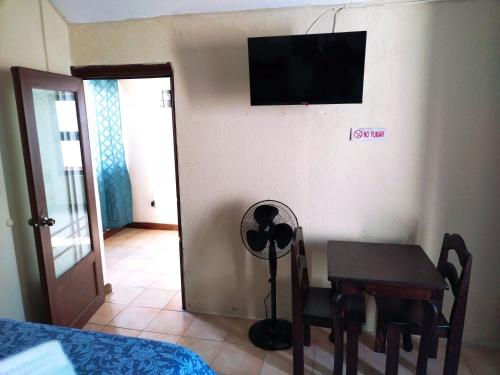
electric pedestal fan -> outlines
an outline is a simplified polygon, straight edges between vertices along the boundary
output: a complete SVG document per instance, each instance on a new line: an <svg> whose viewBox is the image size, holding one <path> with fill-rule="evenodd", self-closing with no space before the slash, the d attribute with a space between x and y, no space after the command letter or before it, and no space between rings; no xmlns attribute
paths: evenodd
<svg viewBox="0 0 500 375"><path fill-rule="evenodd" d="M290 208L283 203L273 200L264 200L251 206L243 216L240 231L242 240L247 249L255 256L269 261L271 292L271 319L267 319L256 322L249 330L249 338L254 345L267 350L279 350L288 348L292 345L291 334L291 322L281 319L277 319L276 308L276 281L277 259L287 254L290 250L294 230L298 225L297 218Z"/></svg>

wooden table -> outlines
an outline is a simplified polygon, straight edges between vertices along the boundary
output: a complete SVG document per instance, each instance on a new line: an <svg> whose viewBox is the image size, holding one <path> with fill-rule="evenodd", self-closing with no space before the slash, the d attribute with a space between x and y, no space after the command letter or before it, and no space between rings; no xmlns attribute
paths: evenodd
<svg viewBox="0 0 500 375"><path fill-rule="evenodd" d="M388 297L406 299L422 300L425 313L423 334L421 340L417 365L417 374L422 375L426 374L427 360L437 343L433 337L435 328L432 322L436 320L436 312L441 309L443 293L449 286L420 246L416 245L338 241L328 241L327 250L328 272L328 278L335 286L338 297L347 294L360 294L364 292L377 297ZM376 337L375 349L380 352L383 344L380 337ZM334 331L338 332L336 321Z"/></svg>

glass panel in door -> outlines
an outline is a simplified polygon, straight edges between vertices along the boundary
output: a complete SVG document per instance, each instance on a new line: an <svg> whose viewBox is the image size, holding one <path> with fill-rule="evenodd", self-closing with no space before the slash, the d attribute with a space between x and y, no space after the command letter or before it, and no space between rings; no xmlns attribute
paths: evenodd
<svg viewBox="0 0 500 375"><path fill-rule="evenodd" d="M80 141L75 95L71 92L40 89L32 89L34 106L46 199L48 218L55 220L54 224L50 228L52 247L56 278L60 277L91 252L91 244L90 233Z"/></svg>

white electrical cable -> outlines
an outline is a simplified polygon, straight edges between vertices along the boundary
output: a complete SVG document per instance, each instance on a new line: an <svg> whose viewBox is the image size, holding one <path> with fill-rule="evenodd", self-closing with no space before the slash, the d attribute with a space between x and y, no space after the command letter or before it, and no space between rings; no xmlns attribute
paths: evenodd
<svg viewBox="0 0 500 375"><path fill-rule="evenodd" d="M317 18L315 20L309 27L305 33L305 34L309 34L308 33L315 24L320 20L327 14L335 9L336 8L331 8L329 9L323 13Z"/></svg>
<svg viewBox="0 0 500 375"><path fill-rule="evenodd" d="M335 32L336 20L337 14L341 11L347 8L353 8L376 7L383 6L406 5L413 5L429 3L437 2L435 3L444 2L462 2L468 0L413 0L409 1L389 1L374 3L356 3L346 4L337 9L334 7L327 10L314 20L305 33L308 34L312 27L326 15L331 12L333 12L333 21L332 32Z"/></svg>
<svg viewBox="0 0 500 375"><path fill-rule="evenodd" d="M335 28L336 24L337 14L341 11L346 8L346 5L345 5L340 8L334 11L333 15L333 19L332 32L333 33L335 32Z"/></svg>

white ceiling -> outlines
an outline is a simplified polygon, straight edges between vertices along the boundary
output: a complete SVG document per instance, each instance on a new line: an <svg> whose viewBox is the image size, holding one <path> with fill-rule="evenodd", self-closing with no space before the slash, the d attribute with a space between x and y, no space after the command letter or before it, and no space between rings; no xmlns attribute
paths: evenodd
<svg viewBox="0 0 500 375"><path fill-rule="evenodd" d="M86 23L123 20L154 17L164 15L207 13L237 11L244 10L277 8L314 5L334 5L350 3L371 2L375 0L250 0L49 0L68 23Z"/></svg>

